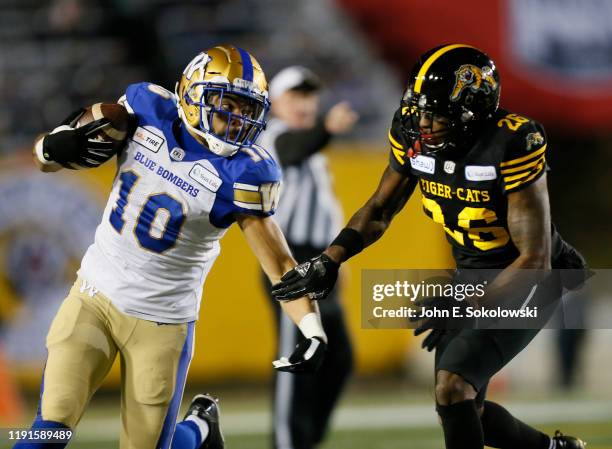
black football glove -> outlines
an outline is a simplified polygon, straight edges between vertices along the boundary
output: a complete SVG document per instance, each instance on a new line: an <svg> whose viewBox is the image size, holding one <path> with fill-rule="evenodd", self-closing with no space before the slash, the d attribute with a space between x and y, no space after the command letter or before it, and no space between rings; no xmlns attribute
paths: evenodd
<svg viewBox="0 0 612 449"><path fill-rule="evenodd" d="M97 137L102 129L110 125L110 121L104 117L77 128L73 128L85 112L84 108L76 111L63 121L61 125L43 138L42 147L42 153L45 160L55 162L66 168L72 169L96 167L107 161L115 155L119 149L115 142L97 140Z"/></svg>
<svg viewBox="0 0 612 449"><path fill-rule="evenodd" d="M420 316L423 310L427 309L434 310L432 309L443 310L450 310L455 301L451 298L443 297L434 297L424 298L415 302L415 304L421 307L421 311ZM417 336L431 329L435 330L438 329L444 330L447 325L447 319L440 317L432 317L430 318L425 318L419 326L415 328L414 335ZM423 320L417 316L412 316L409 318L409 322L416 323Z"/></svg>
<svg viewBox="0 0 612 449"><path fill-rule="evenodd" d="M330 292L333 288L338 277L339 265L323 253L309 261L300 264L295 267L283 275L280 283L276 284L272 288L272 295L277 300L292 300L307 295L312 299L324 299Z"/></svg>
<svg viewBox="0 0 612 449"><path fill-rule="evenodd" d="M317 337L312 338L308 338L299 343L294 351L289 358L283 357L273 362L274 368L279 371L294 373L315 373L321 365L324 359L327 345L323 340Z"/></svg>
<svg viewBox="0 0 612 449"><path fill-rule="evenodd" d="M470 304L466 301L457 301L452 298L446 297L428 297L415 302L417 305L421 306L421 310L427 309L432 310L448 310L450 314L451 318L437 317L425 318L423 322L414 330L414 335L417 336L429 331L429 333L422 342L421 347L430 352L435 349L447 332L447 328L453 328L452 323L455 323L455 328L459 322L462 327L469 327L468 319L453 318L453 307L460 307L460 309L464 309ZM415 317L409 317L410 322L415 323L421 321L421 318ZM463 314L464 310L459 313Z"/></svg>
<svg viewBox="0 0 612 449"><path fill-rule="evenodd" d="M426 350L430 352L435 349L447 332L447 330L443 329L431 329L429 333L423 340L421 344L421 348ZM426 332L426 330L415 329L414 334L416 337L422 333Z"/></svg>

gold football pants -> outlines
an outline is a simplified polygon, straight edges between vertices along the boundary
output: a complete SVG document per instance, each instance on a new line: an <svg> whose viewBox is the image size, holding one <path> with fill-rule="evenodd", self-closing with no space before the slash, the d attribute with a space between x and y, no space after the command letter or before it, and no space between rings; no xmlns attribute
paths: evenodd
<svg viewBox="0 0 612 449"><path fill-rule="evenodd" d="M159 324L127 315L121 312L103 295L87 288L83 280L79 278L62 304L52 324L47 337L48 358L44 372L40 407L41 419L62 423L74 429L81 417L89 401L106 376L119 353L121 372L121 422L120 449L168 449L170 445L183 392L186 377L193 350L194 323L176 324Z"/></svg>

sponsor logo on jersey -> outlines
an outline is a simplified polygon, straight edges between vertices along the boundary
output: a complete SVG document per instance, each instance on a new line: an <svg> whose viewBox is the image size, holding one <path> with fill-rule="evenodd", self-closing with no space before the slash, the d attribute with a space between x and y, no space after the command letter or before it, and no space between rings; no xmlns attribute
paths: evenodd
<svg viewBox="0 0 612 449"><path fill-rule="evenodd" d="M213 192L217 192L220 187L222 183L221 178L207 169L203 165L196 163L192 168L189 173L189 177L193 179L197 182L205 187L209 190Z"/></svg>
<svg viewBox="0 0 612 449"><path fill-rule="evenodd" d="M435 173L435 159L431 157L420 155L415 156L417 157L410 158L411 167L415 170L431 174Z"/></svg>
<svg viewBox="0 0 612 449"><path fill-rule="evenodd" d="M455 170L455 166L456 166L455 162L451 161L445 161L443 168L445 172L449 174L453 174Z"/></svg>
<svg viewBox="0 0 612 449"><path fill-rule="evenodd" d="M483 181L492 180L497 178L496 170L494 166L479 166L469 165L465 167L465 176L467 180L474 181Z"/></svg>
<svg viewBox="0 0 612 449"><path fill-rule="evenodd" d="M142 127L138 127L134 133L132 139L134 142L155 153L157 153L165 141L164 137L153 132L147 129Z"/></svg>
<svg viewBox="0 0 612 449"><path fill-rule="evenodd" d="M178 161L182 161L185 156L185 151L179 147L175 147L171 150L170 154L171 158Z"/></svg>

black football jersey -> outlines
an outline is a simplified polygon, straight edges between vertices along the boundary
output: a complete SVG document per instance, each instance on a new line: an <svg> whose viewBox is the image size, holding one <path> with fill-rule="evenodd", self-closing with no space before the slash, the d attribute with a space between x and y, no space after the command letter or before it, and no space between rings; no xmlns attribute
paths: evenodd
<svg viewBox="0 0 612 449"><path fill-rule="evenodd" d="M418 177L424 212L437 223L442 225L453 248L453 253L457 266L461 268L503 268L512 262L519 254L510 237L507 222L507 194L521 190L539 179L546 172L546 136L542 125L528 118L500 109L492 120L487 123L474 144L466 151L448 151L412 157L408 156L400 129L401 110L396 111L389 134L391 147L390 166L401 174ZM553 251L560 245L559 238L553 227Z"/></svg>

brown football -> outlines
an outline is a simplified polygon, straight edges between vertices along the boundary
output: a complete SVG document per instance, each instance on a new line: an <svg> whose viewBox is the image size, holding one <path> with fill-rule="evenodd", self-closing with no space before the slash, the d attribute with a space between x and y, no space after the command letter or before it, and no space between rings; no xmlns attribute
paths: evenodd
<svg viewBox="0 0 612 449"><path fill-rule="evenodd" d="M119 143L124 142L126 137L130 121L130 115L125 107L116 103L97 103L85 109L87 110L77 123L77 128L98 119L103 118L107 118L110 122L109 126L100 131L97 139Z"/></svg>

